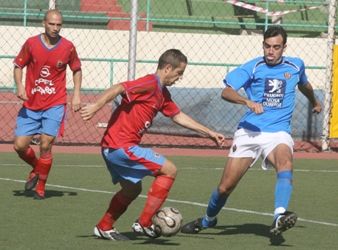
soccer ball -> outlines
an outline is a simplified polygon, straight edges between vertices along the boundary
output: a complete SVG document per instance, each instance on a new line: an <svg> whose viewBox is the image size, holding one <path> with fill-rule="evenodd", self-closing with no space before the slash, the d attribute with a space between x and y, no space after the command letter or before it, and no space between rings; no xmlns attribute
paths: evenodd
<svg viewBox="0 0 338 250"><path fill-rule="evenodd" d="M152 219L155 228L154 228L156 233L162 236L168 237L173 236L177 234L181 228L183 220L181 213L176 208L168 207L164 207L156 212Z"/></svg>

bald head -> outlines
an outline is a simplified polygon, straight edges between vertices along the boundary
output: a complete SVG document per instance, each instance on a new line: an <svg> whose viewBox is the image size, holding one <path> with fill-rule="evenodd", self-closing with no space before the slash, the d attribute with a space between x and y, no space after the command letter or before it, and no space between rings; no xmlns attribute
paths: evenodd
<svg viewBox="0 0 338 250"><path fill-rule="evenodd" d="M49 10L45 13L44 17L44 21L47 21L50 17L55 15L59 17L61 17L61 21L62 19L62 15L60 11L56 9L51 9L53 10Z"/></svg>

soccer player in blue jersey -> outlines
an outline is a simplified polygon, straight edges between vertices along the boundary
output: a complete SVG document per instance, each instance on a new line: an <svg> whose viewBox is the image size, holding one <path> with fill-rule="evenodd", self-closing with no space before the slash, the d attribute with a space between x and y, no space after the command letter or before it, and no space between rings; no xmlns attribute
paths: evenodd
<svg viewBox="0 0 338 250"><path fill-rule="evenodd" d="M248 110L241 119L239 123L222 177L218 187L212 192L205 215L183 226L181 232L186 233L197 233L204 229L215 226L217 222L217 215L225 204L229 196L245 173L257 160L261 156L263 160L261 168L266 169L271 166L276 170L275 200L274 205L274 219L270 231L274 235L278 235L295 225L297 218L295 213L287 210L292 191L293 167L293 140L290 135L291 129L291 120L295 105L296 87L305 95L311 104L315 113L321 112L321 104L315 97L313 89L307 78L303 61L299 58L282 56L286 48L287 36L286 32L281 26L271 26L264 34L263 46L264 56L253 59L230 72L224 79L225 87L222 92L222 98L229 102L247 106ZM247 97L242 96L238 92L241 88L245 90Z"/></svg>

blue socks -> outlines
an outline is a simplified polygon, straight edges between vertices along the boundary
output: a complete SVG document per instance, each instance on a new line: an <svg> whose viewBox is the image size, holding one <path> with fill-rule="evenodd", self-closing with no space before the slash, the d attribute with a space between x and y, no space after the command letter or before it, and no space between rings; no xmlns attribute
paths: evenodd
<svg viewBox="0 0 338 250"><path fill-rule="evenodd" d="M225 204L228 197L229 196L222 195L224 196L221 196L217 188L212 192L212 193L209 201L207 210L206 215L211 218L216 217L216 216Z"/></svg>
<svg viewBox="0 0 338 250"><path fill-rule="evenodd" d="M224 196L221 196L218 190L218 188L216 188L212 193L209 201L206 213L202 220L202 226L206 228L210 227L214 227L217 223L217 219L216 217L219 212L225 204L228 197L229 196L222 195Z"/></svg>
<svg viewBox="0 0 338 250"><path fill-rule="evenodd" d="M292 191L292 181L293 175L292 171L288 170L277 173L277 181L275 187L275 218L279 213L283 213L282 210L284 210L285 211L288 206Z"/></svg>
<svg viewBox="0 0 338 250"><path fill-rule="evenodd" d="M291 196L292 190L292 181L293 175L292 171L288 170L277 173L277 181L275 187L275 217L279 215L280 213L284 213L288 207ZM217 215L226 203L228 196L224 195L220 195L217 187L212 193L209 201L206 213L202 221L202 225L206 227L210 227L210 224L214 224L214 220Z"/></svg>

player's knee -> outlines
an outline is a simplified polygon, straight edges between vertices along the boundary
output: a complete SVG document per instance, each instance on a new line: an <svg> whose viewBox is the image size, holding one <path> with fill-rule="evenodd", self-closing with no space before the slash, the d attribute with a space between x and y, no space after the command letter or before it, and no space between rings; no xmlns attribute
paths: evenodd
<svg viewBox="0 0 338 250"><path fill-rule="evenodd" d="M169 176L173 178L175 178L177 174L177 170L176 166L171 162L172 161L166 160L160 171L160 174L163 174Z"/></svg>
<svg viewBox="0 0 338 250"><path fill-rule="evenodd" d="M277 162L276 167L278 172L283 171L292 170L293 168L293 164L291 159L284 159L284 160Z"/></svg>
<svg viewBox="0 0 338 250"><path fill-rule="evenodd" d="M52 144L48 142L44 141L46 142L41 142L40 145L40 153L43 154L51 153Z"/></svg>
<svg viewBox="0 0 338 250"><path fill-rule="evenodd" d="M18 143L20 142L15 141L13 147L13 148L18 154L22 153L26 151L28 147L29 146L22 143Z"/></svg>
<svg viewBox="0 0 338 250"><path fill-rule="evenodd" d="M17 153L21 153L19 152L22 151L22 149L17 145L15 144L14 143L13 148Z"/></svg>

